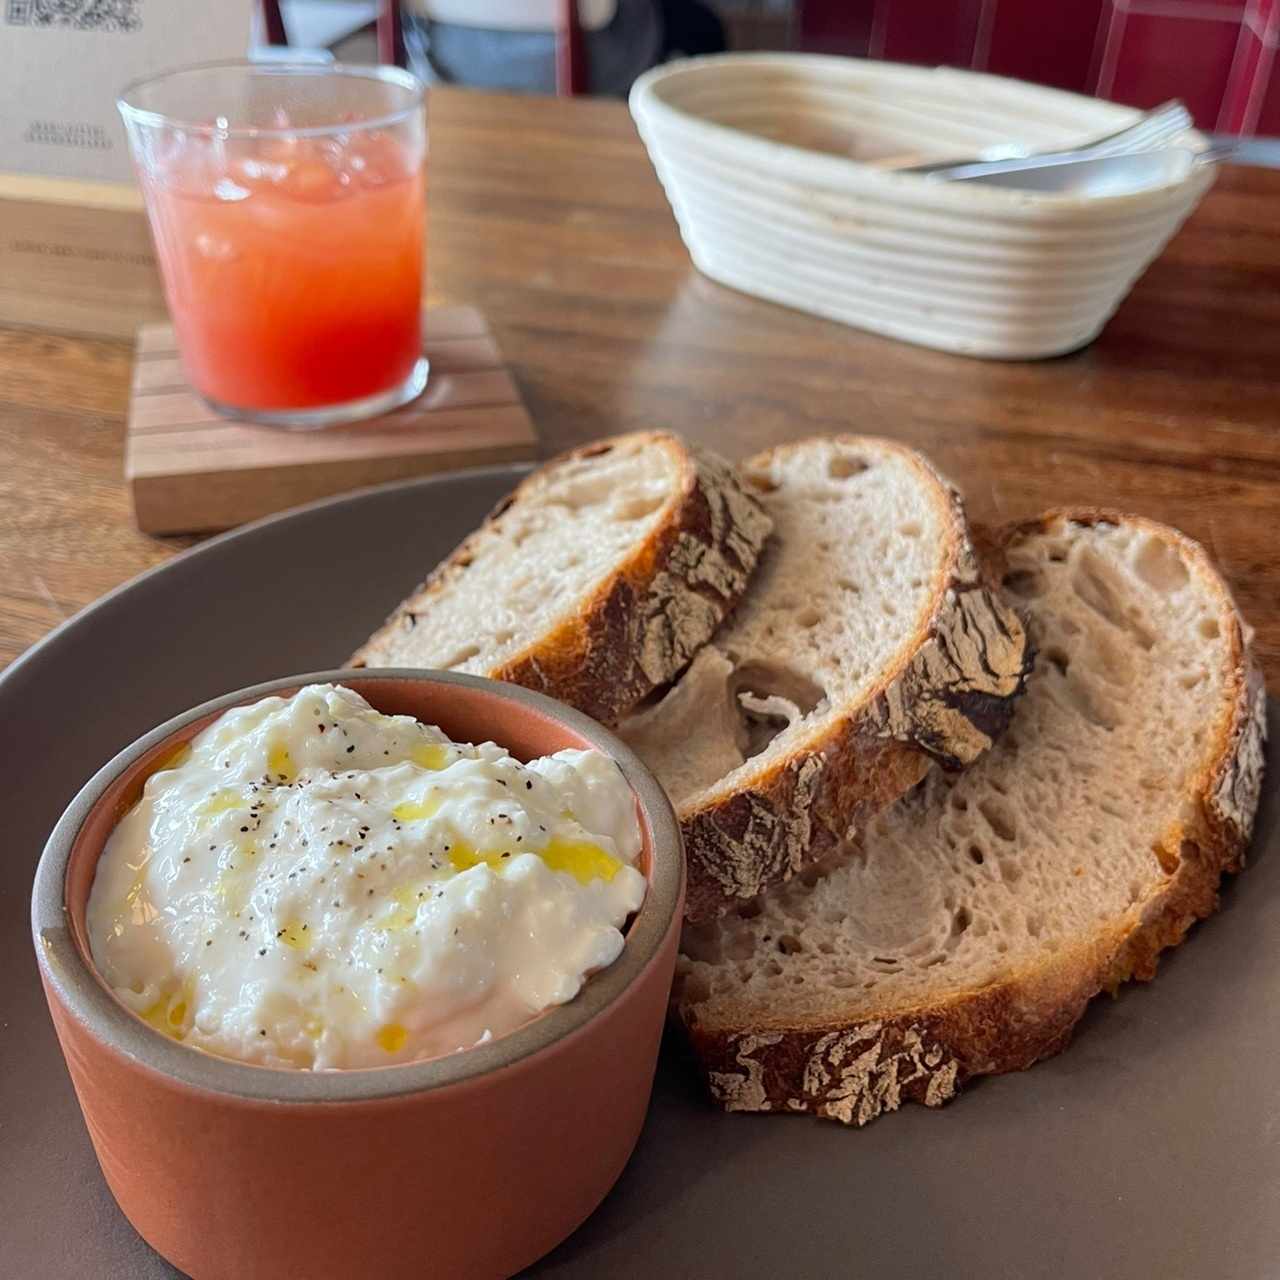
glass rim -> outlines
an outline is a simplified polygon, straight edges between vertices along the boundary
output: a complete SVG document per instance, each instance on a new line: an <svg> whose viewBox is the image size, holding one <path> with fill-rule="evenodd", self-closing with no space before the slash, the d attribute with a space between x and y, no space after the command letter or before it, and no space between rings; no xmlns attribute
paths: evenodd
<svg viewBox="0 0 1280 1280"><path fill-rule="evenodd" d="M323 64L230 59L191 64L138 78L121 89L116 99L116 107L127 123L167 129L196 136L225 139L281 139L327 137L359 130L388 127L400 123L422 107L427 85L405 69L385 65ZM216 70L238 70L303 77L331 76L338 78L371 80L398 86L412 94L412 101L403 107L359 120L307 126L226 126L186 120L163 112L138 106L127 100L139 91L188 74Z"/></svg>

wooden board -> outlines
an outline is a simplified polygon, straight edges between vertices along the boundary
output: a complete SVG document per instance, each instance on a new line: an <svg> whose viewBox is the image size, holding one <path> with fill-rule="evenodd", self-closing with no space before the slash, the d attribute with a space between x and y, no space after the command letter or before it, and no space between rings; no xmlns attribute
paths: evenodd
<svg viewBox="0 0 1280 1280"><path fill-rule="evenodd" d="M125 453L125 471L139 528L153 534L224 529L311 500L374 483L468 466L528 459L536 453L536 434L520 395L480 312L468 306L430 308L424 316L425 348L431 367L427 389L417 401L385 416L346 427L317 431L288 431L222 419L186 385L170 325L146 325L138 332Z"/></svg>

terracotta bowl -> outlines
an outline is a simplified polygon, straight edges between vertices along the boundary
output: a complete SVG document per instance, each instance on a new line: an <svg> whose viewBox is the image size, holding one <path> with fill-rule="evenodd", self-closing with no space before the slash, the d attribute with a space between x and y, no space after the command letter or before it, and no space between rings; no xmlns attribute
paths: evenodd
<svg viewBox="0 0 1280 1280"><path fill-rule="evenodd" d="M36 873L32 926L42 980L63 1053L107 1184L136 1230L163 1256L198 1280L309 1277L505 1276L532 1262L570 1234L603 1199L630 1156L646 1115L676 951L685 881L679 828L662 789L630 750L595 722L539 694L463 675L393 670L327 672L272 681L203 704L154 730L115 757L80 791L52 833ZM217 1058L163 1037L117 1001L91 964L84 915L98 857L115 822L136 800L154 768L228 708L319 681L345 683L383 712L410 714L463 741L493 740L525 759L570 747L596 747L616 759L637 796L649 889L617 962L589 980L575 1000L486 1045L443 1058L382 1068L327 1072L266 1068Z"/></svg>

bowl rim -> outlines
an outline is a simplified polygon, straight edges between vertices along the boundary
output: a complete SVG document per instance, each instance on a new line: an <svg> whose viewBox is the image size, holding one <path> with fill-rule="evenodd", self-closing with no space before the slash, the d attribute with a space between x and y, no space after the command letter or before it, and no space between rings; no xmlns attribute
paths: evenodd
<svg viewBox="0 0 1280 1280"><path fill-rule="evenodd" d="M765 70L785 67L835 73L854 64L882 77L911 76L926 84L929 77L999 83L1045 98L1074 99L1095 111L1113 110L1118 127L1141 116L1141 109L1019 79L971 69L926 66L839 55L780 51L712 54L670 61L649 70L635 80L628 97L629 110L649 150L673 146L673 136L681 131L715 151L727 146L738 149L738 164L750 160L767 166L774 177L821 184L842 195L875 197L955 212L966 210L1013 217L1054 216L1069 210L1104 217L1126 210L1157 206L1182 191L1213 181L1214 171L1191 164L1181 177L1132 191L1098 196L1027 191L974 182L946 183L931 181L921 175L878 168L847 157L765 137L709 119L669 101L663 90L670 81L693 78L707 79L728 68ZM1209 146L1205 135L1193 127L1178 144L1193 155ZM670 131L664 140L653 136L660 128Z"/></svg>
<svg viewBox="0 0 1280 1280"><path fill-rule="evenodd" d="M525 688L462 673L406 668L341 668L277 678L227 693L187 710L142 735L107 762L79 790L53 828L37 866L32 893L32 931L39 969L50 995L97 1043L180 1086L254 1102L330 1104L359 1103L441 1090L493 1074L584 1033L631 988L659 957L683 899L685 868L681 830L665 790L630 748L595 720L543 694ZM65 891L70 852L85 822L108 788L135 762L196 721L286 690L316 683L348 684L371 680L412 682L473 689L525 707L562 725L617 761L652 832L651 869L645 900L630 924L622 953L612 965L591 977L572 1001L552 1008L491 1042L438 1058L372 1068L314 1071L251 1064L204 1053L162 1035L128 1010L81 954L66 916Z"/></svg>

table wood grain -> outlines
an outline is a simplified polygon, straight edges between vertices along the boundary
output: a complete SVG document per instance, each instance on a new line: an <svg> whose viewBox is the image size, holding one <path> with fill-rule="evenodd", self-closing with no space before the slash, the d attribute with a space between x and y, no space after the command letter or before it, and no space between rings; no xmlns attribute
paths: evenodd
<svg viewBox="0 0 1280 1280"><path fill-rule="evenodd" d="M979 362L899 344L734 294L694 273L626 109L616 102L521 98L443 89L432 94L428 268L430 302L481 306L527 398L546 451L637 427L670 427L736 456L807 433L845 430L887 435L923 448L965 490L973 516L991 522L1066 503L1107 504L1171 522L1203 541L1218 558L1253 626L1272 690L1280 684L1280 172L1232 167L1092 346L1072 356L1032 363ZM134 574L175 554L192 540L147 538L133 528L122 475L122 445L132 354L127 344L0 329L0 661L9 661L59 621Z"/></svg>

